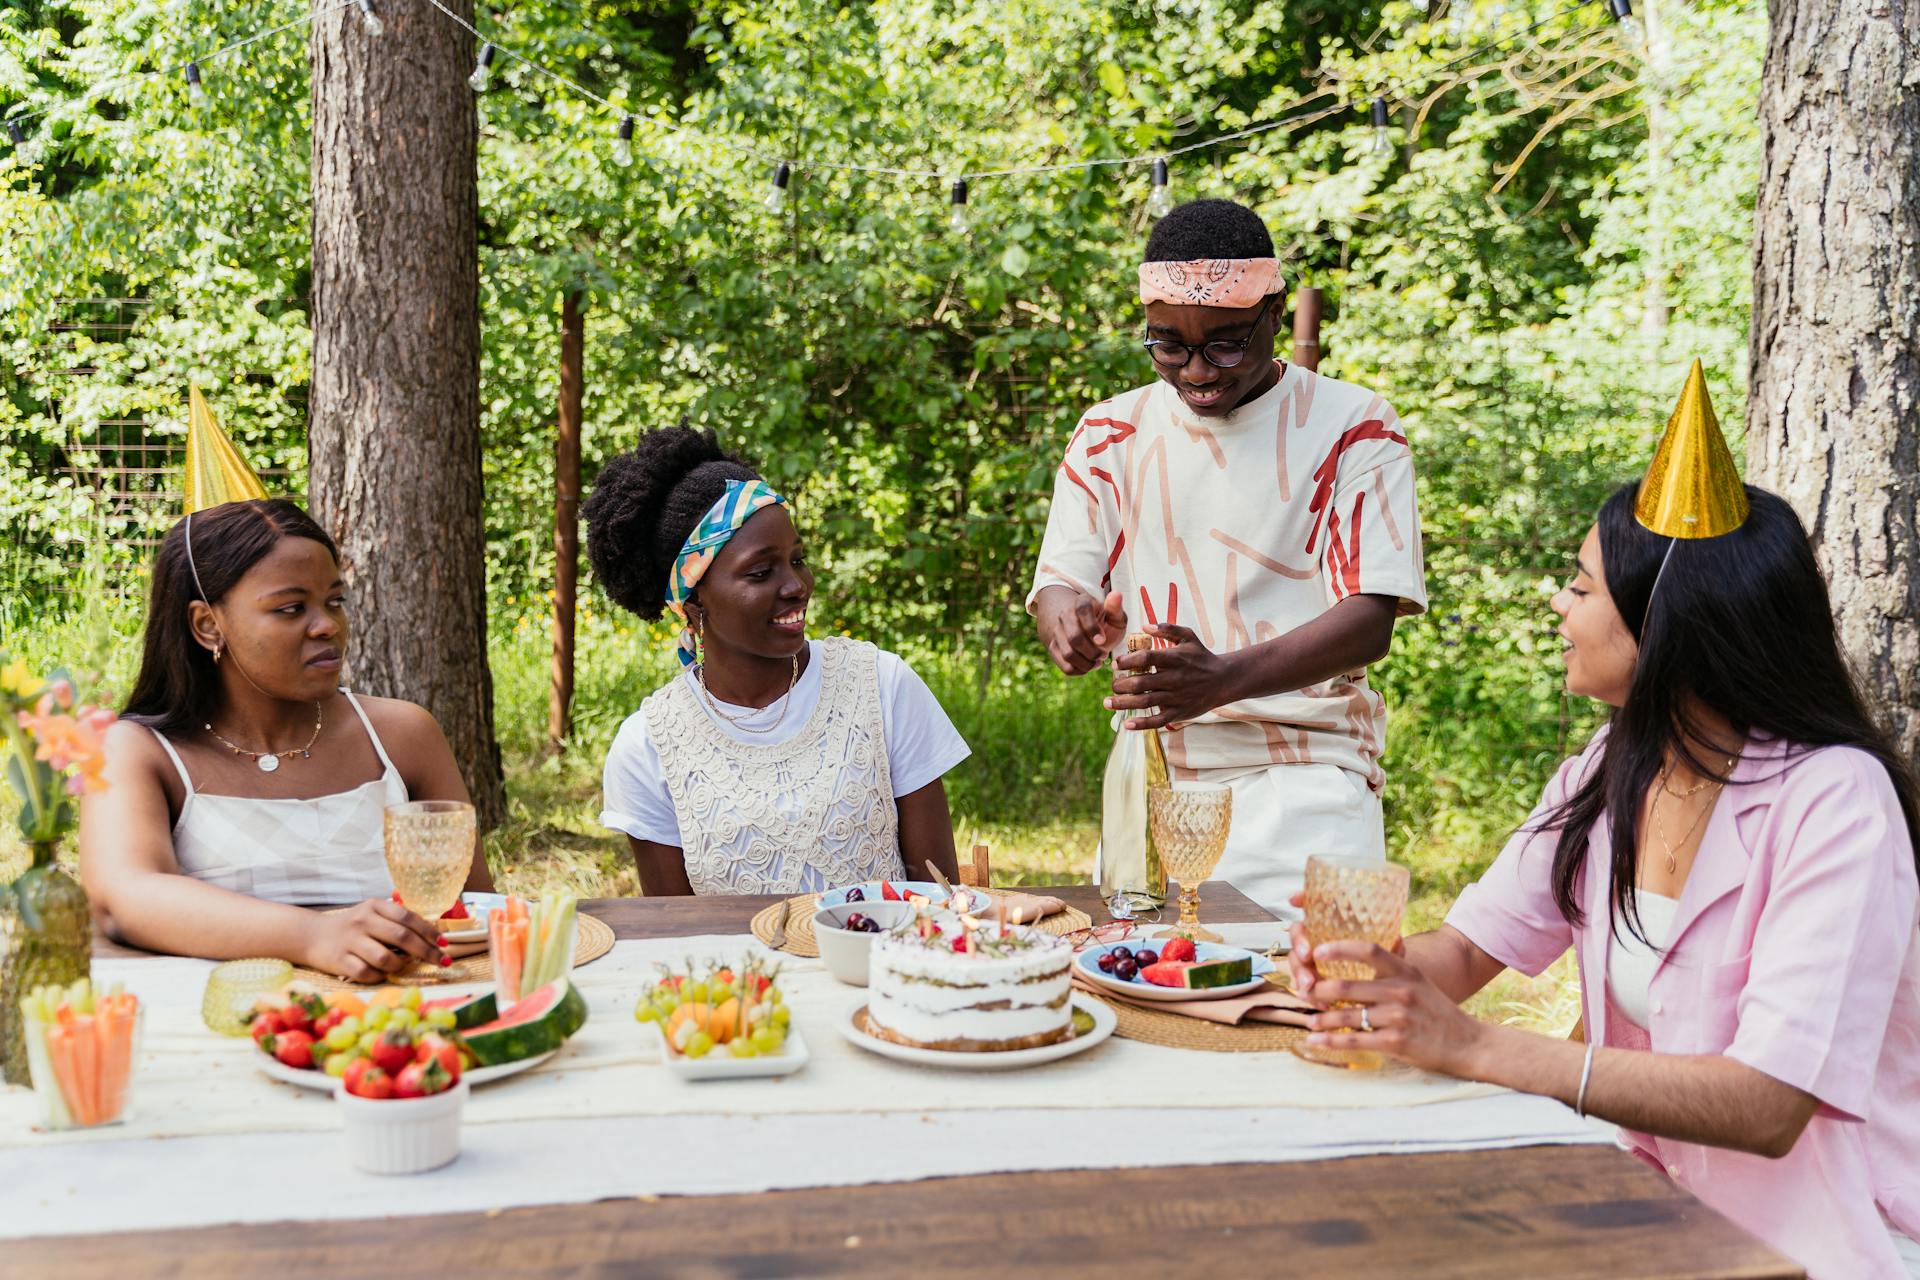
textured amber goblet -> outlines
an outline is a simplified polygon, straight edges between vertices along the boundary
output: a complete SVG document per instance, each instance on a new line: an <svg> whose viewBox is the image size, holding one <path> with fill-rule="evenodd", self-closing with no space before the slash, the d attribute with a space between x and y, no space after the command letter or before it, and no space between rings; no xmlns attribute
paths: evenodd
<svg viewBox="0 0 1920 1280"><path fill-rule="evenodd" d="M1349 961L1331 963L1318 960L1317 951L1323 943L1335 941L1369 941L1390 949L1398 942L1409 889L1409 869L1380 858L1315 855L1308 859L1305 881L1305 928L1320 976L1345 981L1367 981L1375 975L1372 965ZM1385 1059L1375 1051L1309 1047L1302 1043L1293 1050L1310 1061L1362 1070L1379 1069Z"/></svg>
<svg viewBox="0 0 1920 1280"><path fill-rule="evenodd" d="M1232 791L1225 785L1183 782L1148 788L1148 817L1153 837L1167 872L1180 886L1180 922L1154 936L1165 938L1184 937L1194 941L1220 942L1220 936L1201 925L1199 918L1199 886L1215 871L1223 854L1231 825Z"/></svg>

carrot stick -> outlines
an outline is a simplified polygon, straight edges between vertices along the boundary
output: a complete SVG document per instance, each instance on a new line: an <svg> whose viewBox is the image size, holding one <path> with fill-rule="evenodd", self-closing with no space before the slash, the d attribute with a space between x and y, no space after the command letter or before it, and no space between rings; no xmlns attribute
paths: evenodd
<svg viewBox="0 0 1920 1280"><path fill-rule="evenodd" d="M116 1119L124 1112L133 1048L133 1032L138 1006L134 996L115 994L100 1003L98 1028L101 1032L101 1117L103 1121Z"/></svg>
<svg viewBox="0 0 1920 1280"><path fill-rule="evenodd" d="M79 1124L84 1126L92 1123L79 1083L80 1070L76 1061L75 1032L70 1022L56 1022L47 1029L47 1043L56 1078L70 1113Z"/></svg>

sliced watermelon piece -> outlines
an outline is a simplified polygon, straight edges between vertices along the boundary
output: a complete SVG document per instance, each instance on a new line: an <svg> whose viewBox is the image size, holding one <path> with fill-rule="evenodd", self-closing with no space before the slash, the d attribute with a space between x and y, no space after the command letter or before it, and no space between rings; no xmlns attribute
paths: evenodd
<svg viewBox="0 0 1920 1280"><path fill-rule="evenodd" d="M556 1050L586 1022L587 1003L564 977L543 986L521 998L503 1014L489 1022L458 1033L480 1066L491 1066L524 1059Z"/></svg>
<svg viewBox="0 0 1920 1280"><path fill-rule="evenodd" d="M421 1012L437 1008L450 1009L455 1015L455 1028L463 1030L478 1027L495 1020L498 1015L495 993L490 990L479 994L447 997L435 1000L423 1001L420 1007Z"/></svg>
<svg viewBox="0 0 1920 1280"><path fill-rule="evenodd" d="M1242 957L1189 964L1184 966L1181 985L1189 989L1204 989L1237 985L1252 981L1252 957Z"/></svg>
<svg viewBox="0 0 1920 1280"><path fill-rule="evenodd" d="M904 901L904 896L887 881L881 881L882 898L886 901Z"/></svg>
<svg viewBox="0 0 1920 1280"><path fill-rule="evenodd" d="M1192 961L1168 961L1164 960L1139 970L1139 975L1148 983L1168 987L1184 987L1188 985L1184 979L1185 971L1194 965Z"/></svg>

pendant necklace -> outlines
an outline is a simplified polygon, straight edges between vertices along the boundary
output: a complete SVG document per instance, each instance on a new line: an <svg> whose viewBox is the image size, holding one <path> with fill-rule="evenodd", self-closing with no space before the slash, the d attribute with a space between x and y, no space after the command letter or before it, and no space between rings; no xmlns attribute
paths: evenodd
<svg viewBox="0 0 1920 1280"><path fill-rule="evenodd" d="M1669 785L1673 771L1670 767L1663 776L1649 813L1650 822L1663 847L1666 871L1670 875L1677 874L1677 853L1673 844L1669 842L1657 819L1657 809L1661 793L1683 799L1690 798L1710 786L1717 792L1724 784L1717 780L1704 780L1683 792L1673 792ZM1683 835L1680 844L1685 845L1713 807L1712 801L1703 806ZM1738 756L1728 758L1725 770L1730 774Z"/></svg>
<svg viewBox="0 0 1920 1280"><path fill-rule="evenodd" d="M238 745L219 734L208 721L203 727L210 735L237 755L250 756L262 773L271 773L277 770L282 762L282 754L270 751L253 751ZM289 758L296 754L303 759L310 759L310 752L322 729L322 703L315 701L316 724L312 735L305 746L284 753Z"/></svg>

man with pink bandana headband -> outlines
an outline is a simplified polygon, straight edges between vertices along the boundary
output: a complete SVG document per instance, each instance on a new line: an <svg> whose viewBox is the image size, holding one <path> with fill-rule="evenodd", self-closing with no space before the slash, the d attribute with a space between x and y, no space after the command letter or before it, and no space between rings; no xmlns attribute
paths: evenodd
<svg viewBox="0 0 1920 1280"><path fill-rule="evenodd" d="M1388 652L1395 618L1425 611L1426 593L1411 452L1393 409L1370 391L1274 359L1286 293L1269 233L1255 212L1227 200L1200 200L1177 207L1154 228L1140 272L1146 345L1160 380L1096 405L1081 418L1063 459L1028 607L1054 663L1070 675L1086 674L1120 650L1128 633L1145 630L1158 642L1152 651L1116 656L1109 707L1124 728L1162 728L1175 778L1228 784L1234 791L1232 831L1217 874L1270 910L1289 916L1310 853L1381 854L1385 706L1367 682L1366 668Z"/></svg>

